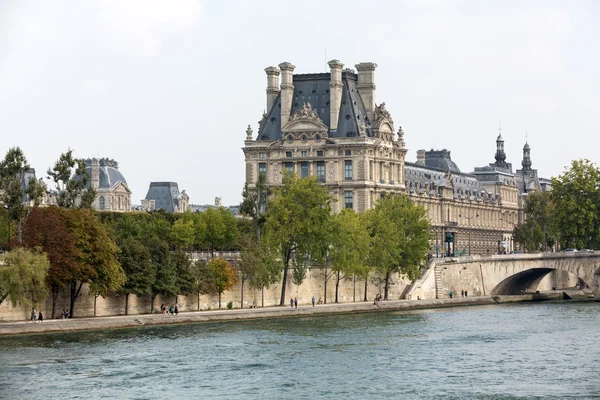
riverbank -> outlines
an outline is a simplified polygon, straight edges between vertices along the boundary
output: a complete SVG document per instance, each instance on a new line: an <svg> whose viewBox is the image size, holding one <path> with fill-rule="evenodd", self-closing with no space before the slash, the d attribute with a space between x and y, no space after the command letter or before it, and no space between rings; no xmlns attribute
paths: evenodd
<svg viewBox="0 0 600 400"><path fill-rule="evenodd" d="M96 330L105 330L146 326L151 326L239 320L276 318L302 316L390 311L412 310L464 306L490 305L508 302L536 301L535 295L513 296L475 297L448 299L416 300L399 300L382 302L377 306L370 302L345 303L318 305L302 305L293 309L288 306L246 309L183 312L178 315L147 314L122 316L46 320L42 323L35 323L28 321L0 323L0 336L13 336L17 335ZM554 298L545 298L542 300L554 300Z"/></svg>

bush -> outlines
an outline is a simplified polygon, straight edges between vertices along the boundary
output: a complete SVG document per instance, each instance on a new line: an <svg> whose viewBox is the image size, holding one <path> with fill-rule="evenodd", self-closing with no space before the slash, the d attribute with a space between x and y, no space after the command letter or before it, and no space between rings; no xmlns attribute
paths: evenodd
<svg viewBox="0 0 600 400"><path fill-rule="evenodd" d="M231 301L230 300L227 304L227 308L231 310L233 307L233 302Z"/></svg>

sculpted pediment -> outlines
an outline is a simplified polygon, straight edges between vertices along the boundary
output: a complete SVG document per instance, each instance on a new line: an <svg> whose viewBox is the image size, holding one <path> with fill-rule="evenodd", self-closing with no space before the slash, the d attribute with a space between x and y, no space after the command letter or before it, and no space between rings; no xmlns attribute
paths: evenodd
<svg viewBox="0 0 600 400"><path fill-rule="evenodd" d="M323 122L318 115L312 108L311 103L304 103L304 106L297 112L291 116L287 124L282 127L282 132L285 133L314 132L325 133L328 131L328 127Z"/></svg>
<svg viewBox="0 0 600 400"><path fill-rule="evenodd" d="M112 191L116 193L122 193L131 194L131 190L122 182L120 181L116 183L111 190Z"/></svg>

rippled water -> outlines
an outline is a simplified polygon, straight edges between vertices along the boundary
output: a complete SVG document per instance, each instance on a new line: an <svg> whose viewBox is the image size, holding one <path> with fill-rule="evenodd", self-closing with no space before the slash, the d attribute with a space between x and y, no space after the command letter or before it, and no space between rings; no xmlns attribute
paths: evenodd
<svg viewBox="0 0 600 400"><path fill-rule="evenodd" d="M15 399L113 398L134 399L238 398L253 399L303 398L310 399L390 398L421 399L600 399L600 303L543 303L445 309L407 313L383 312L345 316L308 317L269 320L175 326L96 332L32 336L0 339L0 398Z"/></svg>

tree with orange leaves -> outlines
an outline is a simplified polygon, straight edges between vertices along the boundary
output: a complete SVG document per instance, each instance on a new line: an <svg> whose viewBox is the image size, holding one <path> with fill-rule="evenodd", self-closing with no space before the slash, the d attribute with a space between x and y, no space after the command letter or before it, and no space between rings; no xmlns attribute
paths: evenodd
<svg viewBox="0 0 600 400"><path fill-rule="evenodd" d="M214 291L218 293L219 299L219 309L221 309L221 296L224 291L232 289L234 285L238 282L238 278L237 269L226 260L213 258L213 259L209 261L208 266L211 272L210 283Z"/></svg>

